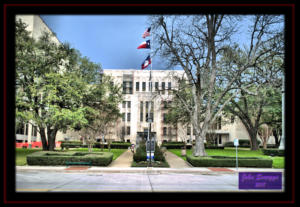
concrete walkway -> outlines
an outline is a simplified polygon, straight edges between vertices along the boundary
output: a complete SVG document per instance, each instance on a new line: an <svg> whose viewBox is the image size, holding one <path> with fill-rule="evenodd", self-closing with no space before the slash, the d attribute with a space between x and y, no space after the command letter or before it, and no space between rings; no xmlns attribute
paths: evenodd
<svg viewBox="0 0 300 207"><path fill-rule="evenodd" d="M122 154L107 167L118 168L127 168L131 167L131 166L133 159L133 153L130 151L132 150L128 150Z"/></svg>
<svg viewBox="0 0 300 207"><path fill-rule="evenodd" d="M166 150L165 155L166 160L170 166L170 168L192 168L192 166L187 162L182 159L176 155L168 151L167 152Z"/></svg>

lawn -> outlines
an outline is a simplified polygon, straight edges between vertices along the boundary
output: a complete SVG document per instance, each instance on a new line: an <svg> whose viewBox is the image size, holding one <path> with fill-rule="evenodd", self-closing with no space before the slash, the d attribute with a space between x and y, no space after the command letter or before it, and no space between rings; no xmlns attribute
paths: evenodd
<svg viewBox="0 0 300 207"><path fill-rule="evenodd" d="M263 154L261 149L257 151L252 151L248 148L241 148L243 149L238 149L238 156L241 157L254 157L271 158L273 161L273 168L284 168L284 157L273 157L266 155ZM210 156L230 156L234 157L236 156L236 152L235 148L225 148L224 150L220 149L206 149L207 154ZM186 160L186 157L185 156L181 156L181 149L169 149L169 151L175 154L185 160ZM191 155L192 154L192 150L187 150L187 155Z"/></svg>
<svg viewBox="0 0 300 207"><path fill-rule="evenodd" d="M28 149L16 148L16 165L18 166L22 166L27 165L26 157L27 155L37 151L39 151L42 149ZM113 154L113 161L128 149L111 149L111 151ZM77 148L75 149L70 149L70 151L88 151L88 148ZM95 148L92 150L96 152L101 151L101 149L97 148ZM108 152L108 149L103 149L104 152ZM64 151L66 151L65 149Z"/></svg>

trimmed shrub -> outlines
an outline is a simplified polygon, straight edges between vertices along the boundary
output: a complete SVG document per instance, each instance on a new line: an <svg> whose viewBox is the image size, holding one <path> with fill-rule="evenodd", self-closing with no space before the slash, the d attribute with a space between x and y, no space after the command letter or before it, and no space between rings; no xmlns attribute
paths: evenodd
<svg viewBox="0 0 300 207"><path fill-rule="evenodd" d="M61 147L62 149L67 148L65 149L72 148L87 148L88 146L87 144L83 144L80 142L73 142L65 141L61 143ZM122 142L118 143L111 143L110 145L111 149L126 149L131 146L131 143L124 142L120 143ZM99 142L95 142L97 143L94 143L93 148L102 148L103 145L105 147L103 148L108 148L108 144L100 144Z"/></svg>
<svg viewBox="0 0 300 207"><path fill-rule="evenodd" d="M205 149L224 149L224 146L206 146Z"/></svg>
<svg viewBox="0 0 300 207"><path fill-rule="evenodd" d="M184 143L180 142L182 143L171 143L167 142L169 143L164 143L160 146L162 147L166 147L168 149L182 149L180 148L184 147Z"/></svg>
<svg viewBox="0 0 300 207"><path fill-rule="evenodd" d="M43 165L41 166L47 165L45 166L54 165L66 165L66 162L91 162L93 166L105 166L109 165L112 161L113 157L113 153L109 152L95 152L91 153L85 152L62 152L40 151L31 154L27 156L27 164L30 165Z"/></svg>
<svg viewBox="0 0 300 207"><path fill-rule="evenodd" d="M199 157L195 157L191 155L187 155L187 161L195 167L235 167L236 165L236 159L235 157L215 156ZM262 158L258 157L239 157L238 160L238 166L241 167L253 167L268 168L272 168L273 160L271 159Z"/></svg>
<svg viewBox="0 0 300 207"><path fill-rule="evenodd" d="M262 149L262 151L264 155L275 156L284 156L284 150L276 149Z"/></svg>
<svg viewBox="0 0 300 207"><path fill-rule="evenodd" d="M250 145L250 140L248 139L239 139L239 146L237 147L243 147L248 148L252 147ZM224 147L235 147L233 142L231 141L227 142L224 144ZM257 140L258 144L259 146L261 142L260 140Z"/></svg>
<svg viewBox="0 0 300 207"><path fill-rule="evenodd" d="M152 167L169 167L169 164L167 162L163 161L164 162L160 161L155 161L151 163ZM143 161L137 162L133 161L131 167L148 167L148 163L147 161Z"/></svg>
<svg viewBox="0 0 300 207"><path fill-rule="evenodd" d="M161 149L157 144L158 143L155 143L155 147L154 158L155 161L165 161L165 158L163 153Z"/></svg>
<svg viewBox="0 0 300 207"><path fill-rule="evenodd" d="M136 151L133 156L133 160L136 162L145 161L147 161L146 147L145 143L140 143L138 149L137 147Z"/></svg>

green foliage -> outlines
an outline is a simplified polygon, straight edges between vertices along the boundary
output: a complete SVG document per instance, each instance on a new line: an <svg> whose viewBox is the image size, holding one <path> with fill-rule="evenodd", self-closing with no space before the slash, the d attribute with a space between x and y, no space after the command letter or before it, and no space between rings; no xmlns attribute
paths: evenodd
<svg viewBox="0 0 300 207"><path fill-rule="evenodd" d="M157 144L155 141L155 145L154 160L157 161L163 161L161 162L165 161L164 153L163 153L161 149Z"/></svg>
<svg viewBox="0 0 300 207"><path fill-rule="evenodd" d="M250 147L250 140L248 139L239 139L239 146L237 147L248 148ZM231 141L227 142L223 145L226 147L235 147L233 142ZM258 145L260 145L261 141L259 140L257 140Z"/></svg>
<svg viewBox="0 0 300 207"><path fill-rule="evenodd" d="M187 161L195 167L235 167L236 165L236 159L233 157L218 156L202 157L195 157L191 155L187 155ZM268 168L272 168L272 166L273 160L271 159L256 157L240 157L238 160L238 166L241 167L253 167Z"/></svg>
<svg viewBox="0 0 300 207"><path fill-rule="evenodd" d="M28 165L50 165L66 165L66 162L91 162L93 166L105 166L109 165L112 161L113 157L113 154L109 152L96 152L92 153L84 152L79 152L82 154L78 154L78 152L59 152L39 151L41 152L36 152L31 154L27 156L27 161Z"/></svg>
<svg viewBox="0 0 300 207"><path fill-rule="evenodd" d="M136 151L133 156L133 160L136 162L145 161L147 161L146 147L145 143L141 142L140 142L139 146L136 150Z"/></svg>
<svg viewBox="0 0 300 207"><path fill-rule="evenodd" d="M284 150L276 149L262 149L262 151L264 155L275 156L283 156L285 155L285 151Z"/></svg>
<svg viewBox="0 0 300 207"><path fill-rule="evenodd" d="M170 167L168 163L165 161L153 161L155 162L151 162L152 167L162 167L166 168ZM149 163L148 165L148 161L143 161L137 162L133 161L131 167L148 167Z"/></svg>

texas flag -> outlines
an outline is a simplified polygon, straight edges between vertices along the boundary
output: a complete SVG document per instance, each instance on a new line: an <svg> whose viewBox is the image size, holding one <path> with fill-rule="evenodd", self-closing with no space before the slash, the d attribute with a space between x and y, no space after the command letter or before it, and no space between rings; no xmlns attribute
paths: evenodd
<svg viewBox="0 0 300 207"><path fill-rule="evenodd" d="M142 37L144 38L151 35L150 34L151 27L150 27L147 29L146 30L143 34Z"/></svg>
<svg viewBox="0 0 300 207"><path fill-rule="evenodd" d="M142 42L137 48L137 49L146 48L150 48L150 40L145 41L147 42Z"/></svg>
<svg viewBox="0 0 300 207"><path fill-rule="evenodd" d="M142 69L144 69L149 65L151 64L151 59L149 54L148 56L142 64L141 68L142 66Z"/></svg>

